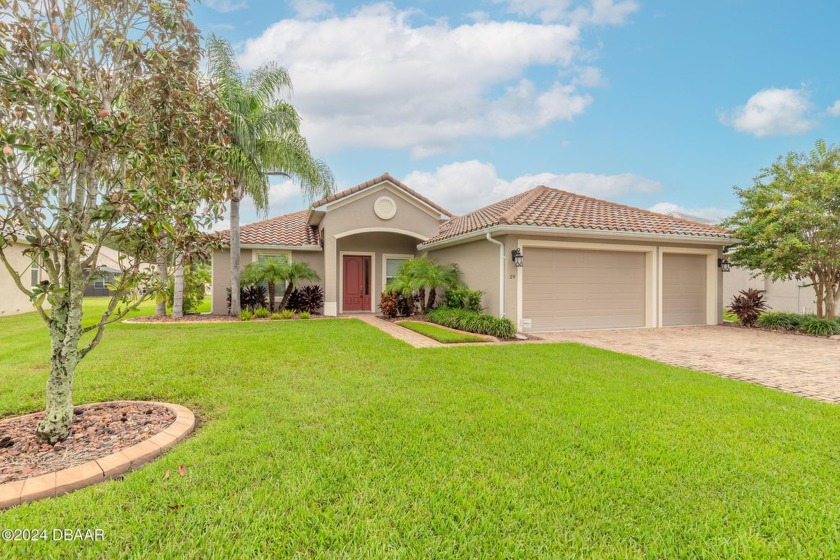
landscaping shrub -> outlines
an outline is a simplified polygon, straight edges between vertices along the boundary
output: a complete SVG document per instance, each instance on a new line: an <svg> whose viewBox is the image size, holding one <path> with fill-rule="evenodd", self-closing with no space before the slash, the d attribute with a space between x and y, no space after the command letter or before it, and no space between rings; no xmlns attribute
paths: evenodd
<svg viewBox="0 0 840 560"><path fill-rule="evenodd" d="M309 312L306 311L302 311L298 313L298 317L301 319L309 319L311 315Z"/></svg>
<svg viewBox="0 0 840 560"><path fill-rule="evenodd" d="M194 311L200 306L204 299L206 292L206 287L211 281L210 265L202 264L196 264L185 268L184 275L183 308L184 313ZM167 287L166 297L167 307L171 311L174 298L174 278L170 276Z"/></svg>
<svg viewBox="0 0 840 560"><path fill-rule="evenodd" d="M512 322L506 318L500 318L486 314L481 314L465 310L442 307L427 311L427 317L430 322L459 330L481 334L487 334L499 338L510 339L515 337L516 329Z"/></svg>
<svg viewBox="0 0 840 560"><path fill-rule="evenodd" d="M280 314L282 319L290 319L294 317L295 311L291 309L283 309Z"/></svg>
<svg viewBox="0 0 840 560"><path fill-rule="evenodd" d="M404 317L413 315L417 306L418 296L414 295L405 295L395 292L386 291L382 293L380 303L380 309L384 317L393 318L399 316Z"/></svg>
<svg viewBox="0 0 840 560"><path fill-rule="evenodd" d="M267 292L265 287L260 285L248 285L240 287L240 301L242 309L254 310L261 307L267 307ZM227 290L227 308L230 310L231 295L229 287Z"/></svg>
<svg viewBox="0 0 840 560"><path fill-rule="evenodd" d="M266 308L259 308L255 310L253 314L255 318L257 318L264 319L269 317L270 313L268 309Z"/></svg>
<svg viewBox="0 0 840 560"><path fill-rule="evenodd" d="M277 320L281 319L281 315L278 313L272 313L270 317L272 321L273 320Z"/></svg>
<svg viewBox="0 0 840 560"><path fill-rule="evenodd" d="M833 319L819 318L812 316L806 316L799 327L799 330L805 333L821 336L828 336L840 334L840 323Z"/></svg>
<svg viewBox="0 0 840 560"><path fill-rule="evenodd" d="M738 318L740 324L749 327L755 326L756 321L761 313L768 308L764 298L764 291L751 288L750 289L741 291L733 297L732 303L728 307Z"/></svg>
<svg viewBox="0 0 840 560"><path fill-rule="evenodd" d="M247 309L244 309L240 311L239 317L241 321L249 321L253 318L254 314L254 313Z"/></svg>
<svg viewBox="0 0 840 560"><path fill-rule="evenodd" d="M460 286L449 289L444 296L445 307L456 309L461 309L477 313L481 313L483 309L481 304L481 300L483 293L481 290L471 290L464 286Z"/></svg>
<svg viewBox="0 0 840 560"><path fill-rule="evenodd" d="M318 285L307 285L293 291L287 300L286 308L307 312L311 314L317 313L323 307L324 297L324 293L322 288Z"/></svg>
<svg viewBox="0 0 840 560"><path fill-rule="evenodd" d="M757 326L772 330L776 330L793 331L798 330L802 322L807 316L795 313L777 312L770 311L762 313L758 318L756 322Z"/></svg>

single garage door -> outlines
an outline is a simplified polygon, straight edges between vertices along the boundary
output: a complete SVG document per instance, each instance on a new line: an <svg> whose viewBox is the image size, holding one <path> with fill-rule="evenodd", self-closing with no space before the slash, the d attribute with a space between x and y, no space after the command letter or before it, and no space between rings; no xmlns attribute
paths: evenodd
<svg viewBox="0 0 840 560"><path fill-rule="evenodd" d="M664 253L662 262L663 272L662 326L697 325L706 324L707 264L707 257L703 255L697 255Z"/></svg>
<svg viewBox="0 0 840 560"><path fill-rule="evenodd" d="M645 253L625 252L529 248L523 251L525 263L523 270L523 320L530 319L532 331L637 327L645 327L646 282Z"/></svg>

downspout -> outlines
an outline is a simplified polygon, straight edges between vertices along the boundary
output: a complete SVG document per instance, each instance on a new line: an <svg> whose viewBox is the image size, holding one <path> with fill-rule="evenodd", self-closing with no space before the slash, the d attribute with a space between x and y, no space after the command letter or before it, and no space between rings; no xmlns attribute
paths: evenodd
<svg viewBox="0 0 840 560"><path fill-rule="evenodd" d="M486 239L490 242L498 245L499 247L500 262L499 267L499 295L500 293L499 314L500 317L505 317L505 262L506 264L505 255L505 247L503 243L493 238L489 232L486 235Z"/></svg>

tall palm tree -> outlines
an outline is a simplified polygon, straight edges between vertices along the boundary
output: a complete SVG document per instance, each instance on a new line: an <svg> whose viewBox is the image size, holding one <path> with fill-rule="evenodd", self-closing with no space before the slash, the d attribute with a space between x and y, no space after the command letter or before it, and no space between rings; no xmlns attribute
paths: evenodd
<svg viewBox="0 0 840 560"><path fill-rule="evenodd" d="M293 106L281 99L282 95L291 91L291 80L285 69L273 63L268 63L253 71L246 77L237 62L233 48L227 40L211 35L208 41L208 73L229 116L231 147L229 158L233 178L230 195L231 315L238 315L240 310L240 202L246 196L250 196L259 212L266 213L268 209L269 175L282 175L297 181L306 197L310 199L332 193L334 178L328 166L311 155L306 141L300 131L300 118Z"/></svg>
<svg viewBox="0 0 840 560"><path fill-rule="evenodd" d="M302 262L287 262L284 269L282 277L287 283L285 291L281 302L279 308L284 309L293 290L299 286L301 281L316 281L320 279L319 275L308 263Z"/></svg>

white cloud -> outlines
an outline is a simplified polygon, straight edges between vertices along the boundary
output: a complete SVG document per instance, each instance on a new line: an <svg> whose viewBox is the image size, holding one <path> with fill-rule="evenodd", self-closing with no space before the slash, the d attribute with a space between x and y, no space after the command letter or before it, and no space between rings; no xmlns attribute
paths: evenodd
<svg viewBox="0 0 840 560"><path fill-rule="evenodd" d="M470 160L441 166L432 172L414 171L403 179L406 184L449 210L458 214L464 213L528 190L539 185L544 185L593 197L611 199L630 193L650 193L660 191L663 185L650 179L629 173L610 175L602 175L587 173L558 174L548 173L521 176L510 181L499 178L493 164Z"/></svg>
<svg viewBox="0 0 840 560"><path fill-rule="evenodd" d="M840 100L837 100L827 111L829 115L837 117L840 117Z"/></svg>
<svg viewBox="0 0 840 560"><path fill-rule="evenodd" d="M295 84L294 103L303 116L303 130L315 152L320 154L350 146L357 148L409 148L416 158L453 147L460 139L479 136L497 138L528 134L559 121L569 121L584 111L593 98L579 89L600 81L600 73L591 67L578 70L582 52L579 26L563 24L541 24L516 21L483 21L452 27L443 21L417 27L409 21L413 12L398 9L389 3L363 6L347 16L313 20L286 19L272 25L259 37L246 41L240 60L244 68L252 69L273 59L287 67ZM527 71L536 67L550 67L568 78L538 85L526 77Z"/></svg>
<svg viewBox="0 0 840 560"><path fill-rule="evenodd" d="M726 125L733 126L736 130L758 137L804 134L814 128L818 123L813 117L813 107L809 98L808 92L803 89L791 89L769 88L758 92L751 97L746 104L719 116L721 122Z"/></svg>
<svg viewBox="0 0 840 560"><path fill-rule="evenodd" d="M649 208L650 211L672 215L687 219L694 217L714 223L717 223L733 214L733 211L725 209L713 207L697 208L688 208L669 202L660 202Z"/></svg>
<svg viewBox="0 0 840 560"><path fill-rule="evenodd" d="M317 0L291 0L291 5L294 10L297 17L301 19L313 19L324 16L334 14L334 6L328 2Z"/></svg>
<svg viewBox="0 0 840 560"><path fill-rule="evenodd" d="M611 25L619 25L624 24L629 16L637 11L640 6L633 0L593 0L583 3L573 2L569 0L495 0L499 4L505 4L509 12L526 17L536 17L546 23L567 22L578 24Z"/></svg>
<svg viewBox="0 0 840 560"><path fill-rule="evenodd" d="M247 6L247 0L205 0L204 4L208 7L218 12L227 13L240 10Z"/></svg>

